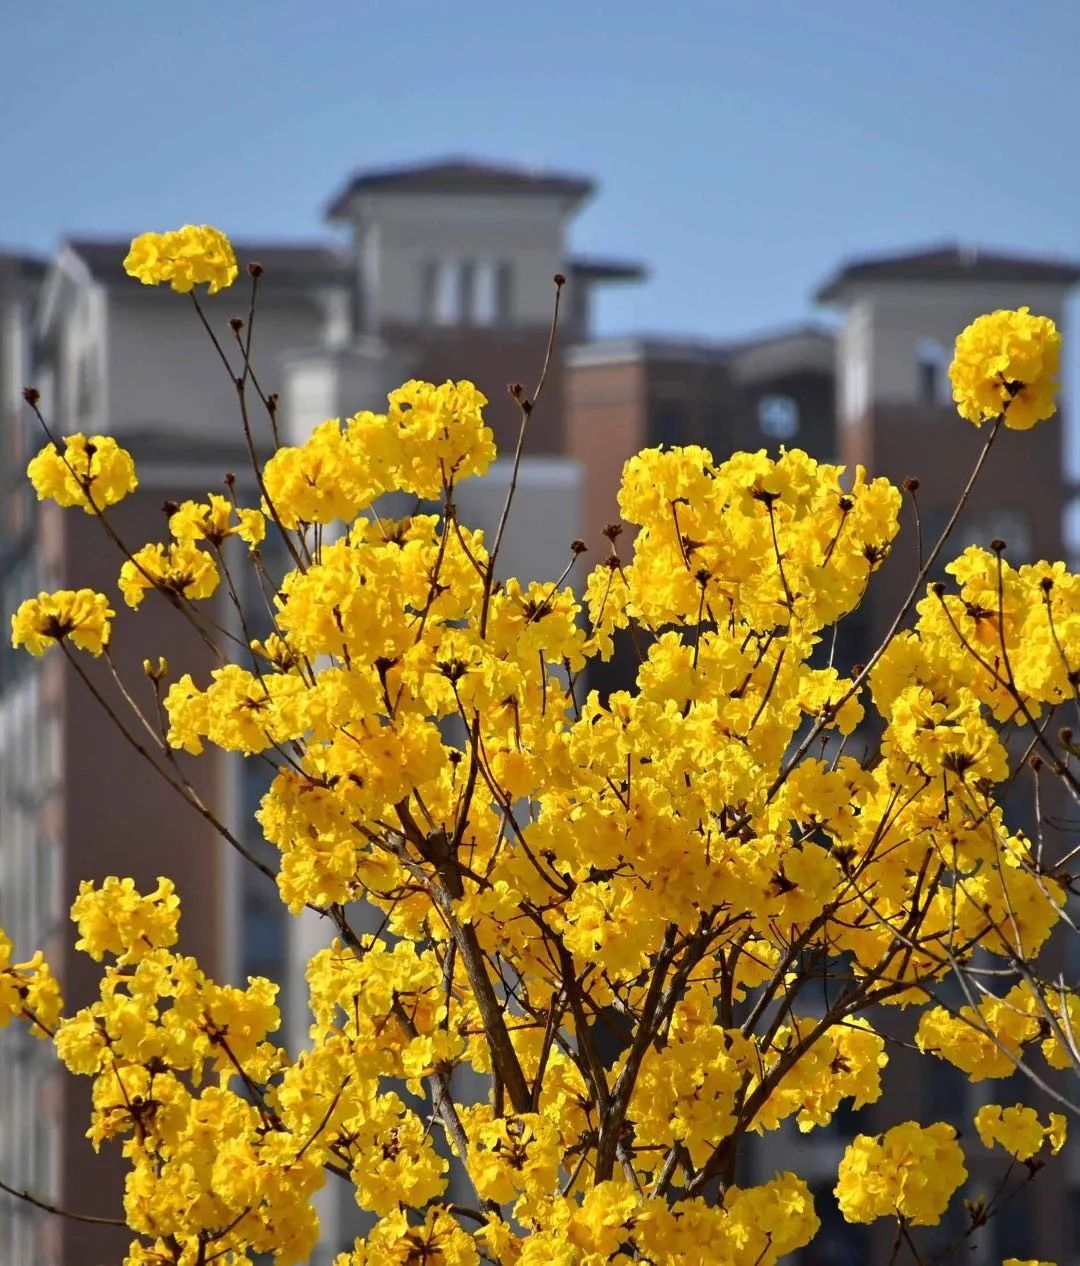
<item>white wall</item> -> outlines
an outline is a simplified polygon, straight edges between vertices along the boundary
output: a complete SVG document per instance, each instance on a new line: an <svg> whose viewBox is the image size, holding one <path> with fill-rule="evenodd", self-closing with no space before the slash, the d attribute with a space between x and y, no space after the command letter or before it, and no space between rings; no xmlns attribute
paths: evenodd
<svg viewBox="0 0 1080 1266"><path fill-rule="evenodd" d="M242 435L236 398L220 361L188 298L168 291L149 292L136 287L130 296L114 290L109 295L107 338L108 428L117 436L154 427L202 438L222 438ZM257 306L253 347L253 364L265 391L281 390L281 361L287 350L319 343L328 320L326 306L309 295L262 295ZM232 314L246 316L246 296L237 291L206 300L203 306L218 337L238 368L240 359L227 323ZM265 417L259 417L260 427L266 427Z"/></svg>
<svg viewBox="0 0 1080 1266"><path fill-rule="evenodd" d="M361 411L386 412L388 394L411 377L414 360L407 350L390 349L377 340L369 339L350 346L327 350L296 351L281 358L281 422L283 443L301 444L321 422L330 418L346 418Z"/></svg>
<svg viewBox="0 0 1080 1266"><path fill-rule="evenodd" d="M498 578L516 576L524 584L531 580L554 581L571 559L570 542L582 535L583 474L579 463L572 458L527 457L522 460L515 494L497 564ZM484 478L464 481L454 492L460 522L483 530L490 550L504 504L512 470L511 460L497 460ZM589 568L580 561L567 583L583 582Z"/></svg>
<svg viewBox="0 0 1080 1266"><path fill-rule="evenodd" d="M425 265L430 261L508 262L513 268L513 301L512 324L546 324L550 319L552 276L564 268L567 201L555 195L371 195L357 202L358 225L357 264L360 271L367 328L376 330L386 323L417 324L425 319L422 300Z"/></svg>
<svg viewBox="0 0 1080 1266"><path fill-rule="evenodd" d="M867 403L912 404L919 401L919 344L932 339L950 352L957 336L977 315L1000 308L1030 307L1033 313L1049 316L1062 323L1064 292L1061 286L1044 284L964 282L943 283L860 283L852 286L837 349L842 419L850 421L858 416Z"/></svg>

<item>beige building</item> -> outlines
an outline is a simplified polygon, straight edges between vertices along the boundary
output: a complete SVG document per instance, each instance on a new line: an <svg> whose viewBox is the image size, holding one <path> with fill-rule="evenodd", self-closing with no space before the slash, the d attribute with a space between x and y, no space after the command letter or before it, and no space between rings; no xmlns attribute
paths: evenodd
<svg viewBox="0 0 1080 1266"><path fill-rule="evenodd" d="M73 242L65 245L41 276L33 310L25 309L20 361L5 362L5 517L3 603L5 620L21 599L42 589L90 585L113 595L118 612L112 648L122 672L135 683L148 645L168 656L173 669L205 675L211 665L207 651L156 594L136 623L115 592L121 557L93 520L82 514L36 503L24 477L26 459L44 442L28 409L19 405L20 383L36 383L50 424L58 432L112 433L136 455L140 490L109 515L121 537L135 547L163 536L163 502L220 488L227 469L244 478L246 458L235 421L229 385L193 315L175 295L141 288L121 271L125 243ZM161 871L174 876L188 911L181 944L216 973L233 980L252 968L253 948L236 934L259 891L199 816L177 798L109 723L87 691L57 656L38 661L5 648L0 713L0 918L22 955L42 945L61 979L69 1008L87 1003L96 991L96 965L75 952L67 913L80 880L128 873L145 885ZM100 1214L118 1210L121 1168L114 1148L95 1158L84 1135L88 1122L88 1083L59 1073L48 1049L15 1025L5 1034L0 1069L0 1176L76 1212ZM262 349L270 366L286 347L322 336L330 306L323 288L343 290L337 258L322 248L261 250L268 272L266 301L259 312ZM119 1259L126 1236L37 1213L25 1204L6 1201L0 1221L0 1260L13 1266L73 1266ZM191 765L194 783L225 819L250 836L253 823L241 812L242 764L220 755ZM100 688L119 703L101 662L89 666ZM224 299L210 304L218 320L226 313Z"/></svg>

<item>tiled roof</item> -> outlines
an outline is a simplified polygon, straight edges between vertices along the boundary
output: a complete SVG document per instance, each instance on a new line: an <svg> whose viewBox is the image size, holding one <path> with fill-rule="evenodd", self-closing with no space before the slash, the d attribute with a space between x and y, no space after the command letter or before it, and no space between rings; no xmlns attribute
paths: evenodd
<svg viewBox="0 0 1080 1266"><path fill-rule="evenodd" d="M567 260L567 268L570 273L594 281L634 281L643 280L647 275L647 268L640 262L602 257L588 256L576 256Z"/></svg>
<svg viewBox="0 0 1080 1266"><path fill-rule="evenodd" d="M303 285L346 280L348 276L347 260L340 254L325 244L294 242L256 242L234 241L233 246L242 271L249 262L259 262L265 268L261 285L272 285L276 282L291 285ZM130 245L130 239L77 239L69 239L67 244L86 264L94 276L106 282L119 282L127 280L122 265Z"/></svg>
<svg viewBox="0 0 1080 1266"><path fill-rule="evenodd" d="M845 264L817 291L816 298L821 302L829 302L837 298L845 287L856 282L928 281L956 282L961 281L1020 281L1056 283L1070 286L1080 280L1080 263L1059 258L1030 256L988 250L957 244L946 244L939 246L896 254L859 258Z"/></svg>
<svg viewBox="0 0 1080 1266"><path fill-rule="evenodd" d="M42 257L25 252L0 249L0 276L6 279L13 278L30 281L38 279L43 276L46 269L46 262Z"/></svg>
<svg viewBox="0 0 1080 1266"><path fill-rule="evenodd" d="M452 158L409 165L363 170L355 173L328 205L327 216L332 219L344 216L354 196L365 192L410 193L487 193L532 195L553 194L577 201L589 196L594 188L593 181L584 177L515 165L485 162L459 157Z"/></svg>

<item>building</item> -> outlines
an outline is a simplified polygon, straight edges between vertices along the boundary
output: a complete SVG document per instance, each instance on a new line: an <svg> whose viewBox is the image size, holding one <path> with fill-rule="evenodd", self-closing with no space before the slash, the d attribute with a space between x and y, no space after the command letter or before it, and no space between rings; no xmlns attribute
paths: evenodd
<svg viewBox="0 0 1080 1266"><path fill-rule="evenodd" d="M618 518L617 491L623 462L641 448L661 444L700 444L718 456L742 449L797 444L826 459L835 450L834 337L827 327L810 324L731 342L650 337L595 340L575 346L568 352L567 415L568 449L582 464L589 506L587 542L600 542L604 524Z"/></svg>
<svg viewBox="0 0 1080 1266"><path fill-rule="evenodd" d="M163 535L162 503L220 487L225 471L249 469L229 387L193 314L172 295L132 285L121 269L126 242L68 242L40 276L32 321L26 316L20 341L25 352L9 386L4 465L15 485L5 490L4 614L37 590L89 585L113 594L121 557L90 517L37 503L23 476L26 460L44 441L29 410L17 407L20 380L40 386L44 411L56 432L114 433L137 456L140 491L109 514L120 537L133 548ZM53 655L37 661L4 649L0 707L2 845L0 849L0 920L21 949L40 944L54 964L70 1008L96 996L96 966L74 951L68 912L80 879L127 873L150 885L160 869L174 874L192 914L185 922L183 946L227 980L243 976L259 946L252 903L276 894L261 892L200 816L183 804L106 719L82 683ZM113 1149L96 1158L84 1136L89 1112L88 1082L58 1075L47 1049L16 1028L11 1032L14 1059L0 1059L4 1080L1 1102L25 1114L25 1121L1 1124L0 1173L65 1207L87 1213L119 1208L121 1164ZM343 289L337 258L322 248L282 248L262 253L270 275L259 328L268 365L288 346L319 337L332 313L333 288ZM0 1221L0 1261L73 1264L120 1258L125 1236L36 1213L24 1204L11 1204ZM158 594L135 626L120 602L112 647L121 675L137 683L146 643L166 654L175 670L206 674L214 661ZM241 813L243 765L220 755L190 766L194 786L225 820L251 836L250 814ZM88 665L99 688L124 710L102 663ZM234 935L245 912L251 937Z"/></svg>
<svg viewBox="0 0 1080 1266"><path fill-rule="evenodd" d="M54 850L46 814L56 775L57 734L43 708L42 673L22 671L7 637L0 640L0 841L0 898L12 937L20 948L43 943L58 893ZM29 374L31 323L46 261L22 255L0 255L0 439L6 459L0 463L2 498L0 538L0 602L6 615L21 594L38 590L40 573L29 542L33 529L32 498L15 485L13 472L25 467L21 390ZM0 1134L0 1161L6 1172L40 1191L53 1191L56 1160L52 1134L34 1128L46 1090L46 1062L35 1058L34 1041L24 1033L12 1033L0 1048L0 1104L5 1105ZM16 1261L32 1261L31 1220L5 1204L0 1222L0 1252ZM3 894L18 891L19 901L5 900Z"/></svg>

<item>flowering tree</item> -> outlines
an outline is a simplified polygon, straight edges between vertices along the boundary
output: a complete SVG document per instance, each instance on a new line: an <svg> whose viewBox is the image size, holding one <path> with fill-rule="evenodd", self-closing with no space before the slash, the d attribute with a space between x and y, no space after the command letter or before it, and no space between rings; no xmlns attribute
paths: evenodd
<svg viewBox="0 0 1080 1266"><path fill-rule="evenodd" d="M885 480L819 463L801 451L737 453L720 462L701 447L644 450L625 465L619 510L637 534L582 577L582 601L565 581L585 548L577 541L558 580L497 580L497 562L536 393L514 387L522 433L502 521L491 540L458 520L453 493L496 455L472 384L407 382L379 413L325 422L299 447L279 445L275 404L252 371L250 320L219 339L196 299L236 280L233 248L217 230L191 227L135 240L126 267L139 280L189 293L237 392L261 504L239 506L233 490L174 508L167 543L124 543L108 513L138 482L132 458L109 437L53 436L35 390L26 392L49 441L28 469L38 495L93 515L120 549L119 593L135 609L155 590L221 657L203 682L148 657L145 683L121 683L126 713L100 695L81 653L110 658L111 597L88 590L39 594L14 614L13 641L38 655L56 646L162 778L209 819L184 763L209 744L274 766L258 820L281 859L268 869L220 822L221 837L273 880L290 912L319 911L337 935L307 966L313 1024L305 1050L282 1049L272 981L223 986L178 952L179 901L167 877L146 894L122 877L83 885L72 909L80 949L103 964L99 1000L65 1016L57 982L40 954L18 964L0 935L0 1022L22 1021L94 1088L90 1140L122 1147L129 1164L123 1219L134 1235L126 1266L306 1261L319 1237L311 1196L326 1182L347 1182L376 1224L338 1263L712 1263L764 1266L811 1242L819 1225L808 1186L793 1172L748 1189L734 1181L745 1140L793 1119L804 1132L879 1099L891 1016L917 1014L917 1049L979 1078L1026 1070L1065 1109L1044 1119L1024 1103L982 1107L977 1134L1032 1172L1063 1144L1071 1102L1046 1069L1077 1068L1080 997L1040 968L1040 953L1067 909L1068 866L1009 823L1001 798L1030 759L1078 799L1073 738L1051 724L1080 681L1080 580L1057 562L1012 568L1000 542L962 552L943 583L926 583L1001 428L1026 429L1052 416L1060 339L1051 322L1022 310L984 316L960 335L951 374L960 415L988 431L977 465L940 540L932 543L883 643L856 669L835 663L836 626L859 605L898 533L902 493ZM894 1221L897 1253L921 1260L917 1228L936 1224L966 1178L965 1156L951 1124L913 1121L852 1141L839 1165L836 1199L849 1222ZM242 540L265 591L273 632L262 641L219 629L205 604L222 583L235 595L225 542ZM616 635L630 638L640 660L634 685L605 699L587 690L589 662L611 658ZM258 465L248 402L268 414L274 455ZM291 565L269 576L259 544L279 533ZM391 521L377 507L391 491L417 498L417 512ZM446 1195L451 1153L472 1185L468 1204ZM484 1080L486 1096L460 1097L452 1073L464 1066ZM969 1206L970 1232L994 1212L994 1201ZM950 1004L941 986L959 977L968 1003Z"/></svg>

